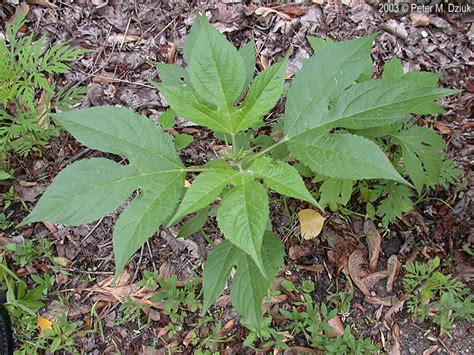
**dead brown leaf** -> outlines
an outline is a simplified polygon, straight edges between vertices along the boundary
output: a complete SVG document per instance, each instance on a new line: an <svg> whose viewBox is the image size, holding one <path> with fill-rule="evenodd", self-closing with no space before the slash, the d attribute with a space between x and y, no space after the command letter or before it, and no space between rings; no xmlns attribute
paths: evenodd
<svg viewBox="0 0 474 355"><path fill-rule="evenodd" d="M393 301L391 296L387 296L385 297L380 298L378 297L365 297L364 300L365 302L370 304L377 305L385 306L389 307L393 305Z"/></svg>
<svg viewBox="0 0 474 355"><path fill-rule="evenodd" d="M430 17L424 13L416 12L411 12L409 16L413 25L417 27L420 26L428 26L430 23Z"/></svg>
<svg viewBox="0 0 474 355"><path fill-rule="evenodd" d="M385 270L377 272L376 272L369 275L361 280L366 287L366 288L370 290L372 288L381 280L388 277L388 272Z"/></svg>
<svg viewBox="0 0 474 355"><path fill-rule="evenodd" d="M296 260L312 254L314 253L314 251L312 247L311 242L306 242L302 244L300 244L292 245L289 249L288 253L289 257L293 260Z"/></svg>
<svg viewBox="0 0 474 355"><path fill-rule="evenodd" d="M369 268L373 273L376 269L381 248L381 238L379 233L375 225L372 221L368 219L364 224L364 231L367 239L367 243L369 252Z"/></svg>
<svg viewBox="0 0 474 355"><path fill-rule="evenodd" d="M33 5L37 5L52 9L57 9L59 8L56 4L52 3L48 0L26 0L27 3Z"/></svg>
<svg viewBox="0 0 474 355"><path fill-rule="evenodd" d="M370 297L370 292L362 281L362 279L368 276L368 273L361 266L368 263L367 262L364 257L364 251L359 249L353 252L349 258L347 268L350 276L352 280L363 294L367 297Z"/></svg>
<svg viewBox="0 0 474 355"><path fill-rule="evenodd" d="M393 317L396 313L400 312L403 308L404 303L410 298L410 295L405 293L401 296L399 300L395 302L387 312L384 317L385 320L389 323L393 322Z"/></svg>
<svg viewBox="0 0 474 355"><path fill-rule="evenodd" d="M302 270L309 271L309 272L320 273L324 271L325 270L324 266L320 264L315 264L317 265L298 265L298 268Z"/></svg>
<svg viewBox="0 0 474 355"><path fill-rule="evenodd" d="M396 323L392 325L391 334L389 334L389 342L385 348L386 349L388 354L391 355L401 355L402 353L402 346L400 338L400 330L398 324L397 325Z"/></svg>
<svg viewBox="0 0 474 355"><path fill-rule="evenodd" d="M430 347L423 352L423 355L429 355L438 351L440 347L438 346L440 345L434 345Z"/></svg>
<svg viewBox="0 0 474 355"><path fill-rule="evenodd" d="M392 293L394 281L395 281L400 269L401 265L396 255L391 255L387 262L387 267L388 277L386 286L386 290L388 294Z"/></svg>
<svg viewBox="0 0 474 355"><path fill-rule="evenodd" d="M304 347L300 346L293 346L283 352L283 355L291 355L310 354L321 354L318 351L311 348Z"/></svg>
<svg viewBox="0 0 474 355"><path fill-rule="evenodd" d="M264 7L260 7L255 10L255 14L259 16L265 17L273 13L279 16L284 20L287 21L289 21L293 18L283 12L278 11L272 8L266 7L262 6Z"/></svg>
<svg viewBox="0 0 474 355"><path fill-rule="evenodd" d="M306 14L307 10L304 8L291 5L280 5L273 8L277 10L293 17L293 18L298 17L300 17Z"/></svg>
<svg viewBox="0 0 474 355"><path fill-rule="evenodd" d="M436 121L435 126L436 128L440 133L448 135L452 133L449 127L448 127L441 121Z"/></svg>

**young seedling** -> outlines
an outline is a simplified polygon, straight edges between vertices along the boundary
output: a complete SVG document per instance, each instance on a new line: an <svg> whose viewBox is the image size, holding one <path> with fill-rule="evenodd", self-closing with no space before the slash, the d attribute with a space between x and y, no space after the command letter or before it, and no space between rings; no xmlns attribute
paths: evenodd
<svg viewBox="0 0 474 355"><path fill-rule="evenodd" d="M435 87L437 79L427 73L390 73L378 80L369 80L373 71L370 53L375 35L342 42L316 41L316 55L306 61L289 88L281 127L283 135L280 140L263 148L246 143L244 137L265 123L261 119L276 105L284 90L287 57L283 58L254 77L255 67L254 43L250 42L238 50L210 25L205 16L198 16L185 42L184 52L187 68L169 64L158 64L161 82L155 85L166 98L175 114L211 129L226 142L228 147L218 160L210 162L199 168L186 168L180 160L172 139L162 128L146 118L124 108L102 107L56 114L55 119L81 142L91 148L127 157L129 164L122 164L103 158L92 158L73 163L58 175L23 224L46 220L55 223L78 225L94 221L115 210L127 200L136 189L141 193L131 201L117 220L113 240L117 276L135 253L158 228L176 223L189 214L200 213L216 200L221 199L216 213L217 223L226 240L213 247L205 264L202 282L204 299L203 308L204 314L223 291L232 269L237 267L229 290L233 305L244 321L260 332L263 320L261 303L283 262L284 249L281 241L272 233L269 221L269 190L318 207L318 203L307 189L297 169L289 164L279 148L286 147L294 158L314 172L338 179L387 179L400 186L411 185L398 171L374 139L370 138L369 131L390 132L391 127L407 121L410 113L439 112L434 100L456 92ZM429 183L427 176L440 171L426 170L418 145L412 159L405 158L404 163L414 186L418 188ZM403 126L395 134L410 150L419 128ZM184 188L185 176L190 173L199 173L188 189ZM443 155L436 152L430 160L442 161Z"/></svg>

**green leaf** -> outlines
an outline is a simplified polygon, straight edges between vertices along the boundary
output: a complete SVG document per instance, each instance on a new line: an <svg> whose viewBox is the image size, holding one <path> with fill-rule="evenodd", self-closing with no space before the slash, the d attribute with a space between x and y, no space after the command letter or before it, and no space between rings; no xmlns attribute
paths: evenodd
<svg viewBox="0 0 474 355"><path fill-rule="evenodd" d="M122 165L108 159L100 158L93 158L76 162L61 171L39 201L33 211L22 221L22 225L44 220L71 225L78 225L94 221L116 210L130 195L137 187L140 182L140 174L135 168L129 165Z"/></svg>
<svg viewBox="0 0 474 355"><path fill-rule="evenodd" d="M231 133L232 131L227 122L219 111L209 107L209 106L198 97L194 90L186 87L181 87L163 84L156 84L155 86L161 91L175 113L188 119L202 126L206 126L215 131Z"/></svg>
<svg viewBox="0 0 474 355"><path fill-rule="evenodd" d="M213 247L204 265L204 269L202 281L203 295L203 307L201 313L203 316L215 300L222 294L232 269L236 265L239 258L245 255L242 250L235 246L230 241L224 240L223 242Z"/></svg>
<svg viewBox="0 0 474 355"><path fill-rule="evenodd" d="M404 76L403 66L401 61L398 57L394 57L384 66L383 73L383 79L396 80L402 80Z"/></svg>
<svg viewBox="0 0 474 355"><path fill-rule="evenodd" d="M194 180L188 189L178 210L169 225L173 224L188 214L198 211L207 206L215 200L226 186L234 181L241 173L229 167L227 168L214 168L203 172Z"/></svg>
<svg viewBox="0 0 474 355"><path fill-rule="evenodd" d="M209 212L209 208L207 207L198 211L196 215L184 223L180 229L178 233L177 238L186 237L196 233L201 230L207 220Z"/></svg>
<svg viewBox="0 0 474 355"><path fill-rule="evenodd" d="M442 166L440 173L440 176L438 182L443 188L448 189L449 185L450 184L454 182L457 178L463 175L463 171L455 165L453 161L451 160L444 160Z"/></svg>
<svg viewBox="0 0 474 355"><path fill-rule="evenodd" d="M159 120L159 121L161 125L164 129L168 129L173 127L175 123L176 117L176 113L170 108L168 109L160 115Z"/></svg>
<svg viewBox="0 0 474 355"><path fill-rule="evenodd" d="M290 145L290 149L294 154L296 158L316 172L322 175L343 179L349 179L354 180L383 178L398 181L403 183L407 183L398 173L394 168L384 153L374 142L362 137L345 133L339 133L320 135L315 136L311 131L298 137L298 140L291 141Z"/></svg>
<svg viewBox="0 0 474 355"><path fill-rule="evenodd" d="M183 149L193 142L193 136L186 134L177 134L175 138L175 144L176 148L178 151Z"/></svg>
<svg viewBox="0 0 474 355"><path fill-rule="evenodd" d="M5 180L11 179L13 176L11 174L4 170L0 170L0 181Z"/></svg>
<svg viewBox="0 0 474 355"><path fill-rule="evenodd" d="M432 130L424 127L413 126L401 131L394 136L402 150L403 162L409 175L415 186L418 193L420 193L424 186L432 187L438 183L443 161L444 155L441 151L445 148L445 144L441 137Z"/></svg>
<svg viewBox="0 0 474 355"><path fill-rule="evenodd" d="M245 69L245 81L243 90L240 96L244 95L248 87L254 76L256 63L255 62L255 55L256 57L255 48L255 41L251 40L241 47L238 51L242 58L244 63Z"/></svg>
<svg viewBox="0 0 474 355"><path fill-rule="evenodd" d="M241 185L236 186L228 193L224 196L217 213L217 222L226 239L241 249L253 259L263 274L265 274L262 259L261 249L264 232L269 216L269 204L267 192L258 182L252 181L243 181Z"/></svg>
<svg viewBox="0 0 474 355"><path fill-rule="evenodd" d="M150 182L143 186L143 190L138 197L133 200L119 217L114 230L113 239L114 255L116 268L115 272L116 278L129 260L132 255L146 242L167 219L174 211L179 201L183 187L184 181L182 174L168 173L161 178Z"/></svg>
<svg viewBox="0 0 474 355"><path fill-rule="evenodd" d="M156 63L156 66L162 83L169 85L178 86L182 86L189 81L188 74L184 68L178 65L174 64Z"/></svg>
<svg viewBox="0 0 474 355"><path fill-rule="evenodd" d="M288 92L284 120L284 129L285 137L290 138L304 132L308 129L318 126L323 116L327 112L329 103L338 96L360 76L367 66L371 65L370 51L375 35L337 43L327 46L317 54L306 61L302 69L298 71Z"/></svg>
<svg viewBox="0 0 474 355"><path fill-rule="evenodd" d="M242 317L245 322L255 328L259 334L263 320L262 311L262 301L265 296L272 285L277 273L283 262L284 251L282 242L270 232L265 234L262 246L262 256L266 277L260 273L253 260L246 255L242 255L237 261L237 269L231 287L231 300L236 310Z"/></svg>
<svg viewBox="0 0 474 355"><path fill-rule="evenodd" d="M234 265L237 269L231 287L231 296L232 302L237 311L247 323L259 331L262 329L262 301L268 291L272 285L277 273L283 262L284 249L280 240L274 236L271 232L267 232L264 236L262 246L262 259L268 279L263 276L251 258L240 249L228 241L224 241L218 245L214 247L204 266L203 281L203 288L204 300L202 313L205 313L213 302L220 296L225 287L226 282Z"/></svg>
<svg viewBox="0 0 474 355"><path fill-rule="evenodd" d="M342 95L338 100L334 108L327 113L322 119L321 125L329 128L340 127L356 129L363 129L388 125L401 120L408 114L413 112L412 109L417 106L432 102L436 99L445 96L450 95L456 91L447 89L420 87L408 80L398 81L382 79L380 80L370 80L353 86Z"/></svg>
<svg viewBox="0 0 474 355"><path fill-rule="evenodd" d="M283 92L287 62L287 57L279 62L271 66L259 74L252 83L243 104L240 109L241 113L240 117L236 118L238 119L237 131L242 131L252 126L254 123L259 121L279 100Z"/></svg>
<svg viewBox="0 0 474 355"><path fill-rule="evenodd" d="M262 178L269 188L283 195L306 201L320 208L320 206L307 189L297 170L293 167L285 162L273 160L267 157L260 157L252 162L249 168L250 169L250 173L253 177Z"/></svg>
<svg viewBox="0 0 474 355"><path fill-rule="evenodd" d="M188 63L188 71L191 83L193 87L203 99L226 112L230 109L239 98L244 87L245 79L244 75L245 71L244 61L235 48L226 38L213 27L209 23L206 17L202 15L198 15L195 22L200 29L195 39L196 41L192 48Z"/></svg>
<svg viewBox="0 0 474 355"><path fill-rule="evenodd" d="M22 224L45 220L55 223L80 224L93 221L111 212L127 199L133 190L140 189L140 195L132 201L118 219L113 238L115 257L117 268L115 274L119 274L128 260L136 251L174 211L184 186L184 168L179 159L170 136L163 131L160 126L128 109L109 107L95 108L68 112L55 115L57 121L73 134L76 139L91 148L127 157L130 165L121 165L110 160L100 158L81 161L73 164L60 173Z"/></svg>
<svg viewBox="0 0 474 355"><path fill-rule="evenodd" d="M321 185L319 189L321 195L320 202L321 206L326 207L328 204L333 211L337 210L339 204L345 206L349 201L352 194L354 181L346 179L327 178Z"/></svg>
<svg viewBox="0 0 474 355"><path fill-rule="evenodd" d="M380 195L385 196L385 197L380 203L377 208L377 214L382 218L382 222L385 227L391 222L398 218L401 218L403 213L410 211L413 207L413 204L411 200L412 193L409 186L397 184L393 182L388 182L385 184L380 186L379 189L381 189Z"/></svg>
<svg viewBox="0 0 474 355"><path fill-rule="evenodd" d="M307 38L310 45L315 52L318 53L326 47L335 43L332 39L324 39L312 36L308 36Z"/></svg>

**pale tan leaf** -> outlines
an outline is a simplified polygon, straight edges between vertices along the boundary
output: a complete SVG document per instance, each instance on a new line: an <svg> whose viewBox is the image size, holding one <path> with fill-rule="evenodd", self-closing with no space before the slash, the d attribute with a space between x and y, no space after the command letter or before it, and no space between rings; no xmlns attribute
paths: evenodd
<svg viewBox="0 0 474 355"><path fill-rule="evenodd" d="M336 315L328 321L328 325L334 330L328 333L329 335L334 337L343 335L344 333L344 326L338 315Z"/></svg>
<svg viewBox="0 0 474 355"><path fill-rule="evenodd" d="M26 1L28 4L37 5L52 9L58 9L58 7L56 4L52 3L48 0L26 0Z"/></svg>
<svg viewBox="0 0 474 355"><path fill-rule="evenodd" d="M299 222L300 220L301 235L304 239L308 240L314 238L320 234L324 224L325 218L318 212L312 209L304 209L298 212Z"/></svg>
<svg viewBox="0 0 474 355"><path fill-rule="evenodd" d="M370 297L370 292L362 281L362 279L368 276L367 272L361 266L368 263L367 262L364 257L364 252L359 249L354 251L349 258L347 267L349 275L353 281L359 289L366 297Z"/></svg>
<svg viewBox="0 0 474 355"><path fill-rule="evenodd" d="M369 251L369 268L373 273L376 269L378 260L381 249L381 238L379 233L374 223L370 220L366 220L364 224L364 230L367 240L368 247Z"/></svg>
<svg viewBox="0 0 474 355"><path fill-rule="evenodd" d="M389 307L393 305L395 303L394 302L391 296L387 296L385 297L380 298L378 297L365 297L364 300L367 303L375 305L385 306Z"/></svg>
<svg viewBox="0 0 474 355"><path fill-rule="evenodd" d="M392 293L394 281L395 281L400 269L401 265L396 255L391 255L387 262L387 267L388 277L386 286L386 290L388 294Z"/></svg>
<svg viewBox="0 0 474 355"><path fill-rule="evenodd" d="M292 17L282 12L280 12L274 9L266 7L260 7L255 10L255 14L259 16L265 17L270 14L272 13L276 14L286 21L290 21L292 18Z"/></svg>
<svg viewBox="0 0 474 355"><path fill-rule="evenodd" d="M427 14L414 11L416 12L411 12L409 16L413 25L417 27L420 26L428 26L430 23L430 18Z"/></svg>
<svg viewBox="0 0 474 355"><path fill-rule="evenodd" d="M423 355L430 355L438 351L439 350L439 346L438 345L434 345L430 347L423 352Z"/></svg>

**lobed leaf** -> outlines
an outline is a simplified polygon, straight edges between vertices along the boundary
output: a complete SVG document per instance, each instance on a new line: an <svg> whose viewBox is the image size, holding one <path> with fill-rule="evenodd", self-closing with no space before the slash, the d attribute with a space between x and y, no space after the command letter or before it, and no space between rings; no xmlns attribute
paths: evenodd
<svg viewBox="0 0 474 355"><path fill-rule="evenodd" d="M443 163L444 155L442 151L445 147L445 144L441 137L432 130L425 127L414 126L401 131L395 135L395 140L400 144L402 150L403 162L409 175L415 186L419 194L424 186L432 187L438 183Z"/></svg>
<svg viewBox="0 0 474 355"><path fill-rule="evenodd" d="M74 163L58 175L30 214L21 224L44 220L55 223L80 224L93 221L111 212L127 199L133 190L140 189L140 195L132 201L119 218L114 233L113 240L116 264L116 274L120 273L128 260L135 252L175 210L184 185L184 167L179 159L172 140L158 125L128 109L109 107L95 108L68 112L55 115L57 121L72 133L77 140L92 148L115 154L126 156L130 165L122 165L106 159L91 159Z"/></svg>

